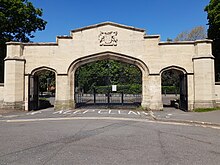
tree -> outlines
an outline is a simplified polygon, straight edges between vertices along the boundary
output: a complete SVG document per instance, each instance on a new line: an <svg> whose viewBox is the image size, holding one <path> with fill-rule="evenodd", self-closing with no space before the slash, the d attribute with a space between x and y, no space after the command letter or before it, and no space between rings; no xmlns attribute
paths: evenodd
<svg viewBox="0 0 220 165"><path fill-rule="evenodd" d="M194 28L190 31L186 31L182 32L179 34L177 36L174 40L177 41L193 41L201 39L203 39L207 38L207 36L205 28L202 26L198 26Z"/></svg>
<svg viewBox="0 0 220 165"><path fill-rule="evenodd" d="M82 66L77 69L75 75L76 79L75 80L76 87L77 87L84 90L84 92L90 92L95 88L93 87L103 86L114 85L129 86L136 85L140 85L142 81L142 76L141 72L139 68L133 65L113 60L102 60L100 61L93 62Z"/></svg>
<svg viewBox="0 0 220 165"><path fill-rule="evenodd" d="M51 91L50 88L51 87L55 87L55 73L51 71L43 70L44 71L40 71L38 74L39 80L39 91L42 92Z"/></svg>
<svg viewBox="0 0 220 165"><path fill-rule="evenodd" d="M208 26L209 24L208 33L208 38L213 40L213 54L215 57L215 65L216 81L220 81L220 1L218 0L210 0L209 4L206 6L204 10L207 12Z"/></svg>
<svg viewBox="0 0 220 165"><path fill-rule="evenodd" d="M3 61L6 55L6 48L5 43L11 41L25 42L29 42L30 38L34 38L33 32L35 32L38 30L44 30L47 22L42 19L42 9L36 8L34 7L32 3L27 0L0 0L0 54L0 82L4 81L3 80L3 69L4 71Z"/></svg>

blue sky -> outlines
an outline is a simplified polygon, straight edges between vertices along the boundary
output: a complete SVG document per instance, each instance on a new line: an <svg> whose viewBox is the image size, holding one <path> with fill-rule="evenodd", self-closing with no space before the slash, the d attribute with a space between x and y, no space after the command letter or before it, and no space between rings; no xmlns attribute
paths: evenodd
<svg viewBox="0 0 220 165"><path fill-rule="evenodd" d="M48 23L45 30L40 32L35 32L35 38L31 41L38 42L55 42L58 35L69 35L71 30L103 22L109 21L145 29L147 34L160 34L162 42L168 38L175 38L180 32L192 29L194 27L204 25L207 29L207 14L204 10L204 8L209 2L209 0L30 0L34 5L36 7L43 9L43 19L47 21Z"/></svg>

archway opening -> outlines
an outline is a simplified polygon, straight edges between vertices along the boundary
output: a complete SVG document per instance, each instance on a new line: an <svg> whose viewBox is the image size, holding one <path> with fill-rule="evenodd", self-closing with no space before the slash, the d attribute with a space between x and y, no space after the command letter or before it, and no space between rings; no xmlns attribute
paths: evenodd
<svg viewBox="0 0 220 165"><path fill-rule="evenodd" d="M163 107L173 107L177 109L181 109L182 110L187 111L188 104L187 87L187 74L183 71L179 69L173 68L169 68L162 71L161 75L162 99L163 103Z"/></svg>
<svg viewBox="0 0 220 165"><path fill-rule="evenodd" d="M75 74L75 98L76 106L79 107L85 106L94 107L121 108L126 108L127 106L132 107L136 107L141 104L142 92L142 73L140 69L135 65L111 59L103 59L105 60L94 61L80 66L76 69Z"/></svg>
<svg viewBox="0 0 220 165"><path fill-rule="evenodd" d="M38 110L47 108L52 107L54 106L56 89L56 79L55 72L52 70L43 68L35 71L32 73L29 79L29 110Z"/></svg>

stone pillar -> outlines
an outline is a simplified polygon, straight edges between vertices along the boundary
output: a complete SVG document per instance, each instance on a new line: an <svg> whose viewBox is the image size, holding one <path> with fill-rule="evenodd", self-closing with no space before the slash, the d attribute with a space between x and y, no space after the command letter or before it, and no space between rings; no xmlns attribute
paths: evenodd
<svg viewBox="0 0 220 165"><path fill-rule="evenodd" d="M142 79L142 99L141 106L145 109L149 110L150 108L150 100L148 86L148 76L147 76L143 74Z"/></svg>
<svg viewBox="0 0 220 165"><path fill-rule="evenodd" d="M187 82L188 80L187 84L188 88L187 86L188 92L187 92L188 94L188 111L193 111L194 107L194 74L187 74Z"/></svg>
<svg viewBox="0 0 220 165"><path fill-rule="evenodd" d="M4 77L5 75L4 92L4 97L3 108L8 109L13 109L24 110L24 74L25 60L22 55L23 49L23 47L21 43L15 43L9 42L11 43L7 43L7 55L5 59L5 70Z"/></svg>
<svg viewBox="0 0 220 165"><path fill-rule="evenodd" d="M25 82L25 87L24 91L25 89L24 96L24 107L27 112L29 109L29 87L30 89L29 84L30 86L29 79L30 75L26 74L28 75L25 75L24 84Z"/></svg>
<svg viewBox="0 0 220 165"><path fill-rule="evenodd" d="M70 82L67 74L57 74L56 81L56 91L55 106L55 110L70 109L76 108L75 107L75 105L73 101L70 96L71 96L70 93L71 93L70 88Z"/></svg>
<svg viewBox="0 0 220 165"><path fill-rule="evenodd" d="M210 40L206 40L204 41L197 41L195 44L195 50L196 54L193 58L194 70L194 88L195 93L194 108L211 108L215 106L215 100L214 96L215 92L215 88L214 69L214 58L211 53L211 42Z"/></svg>
<svg viewBox="0 0 220 165"><path fill-rule="evenodd" d="M162 110L163 108L162 100L161 89L161 78L159 74L153 74L146 77L143 77L142 83L143 87L143 94L142 103L142 107L147 109L150 110Z"/></svg>

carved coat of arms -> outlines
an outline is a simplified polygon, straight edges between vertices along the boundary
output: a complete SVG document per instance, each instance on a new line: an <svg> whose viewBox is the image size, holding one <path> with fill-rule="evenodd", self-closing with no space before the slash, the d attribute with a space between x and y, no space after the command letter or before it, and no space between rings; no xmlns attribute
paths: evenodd
<svg viewBox="0 0 220 165"><path fill-rule="evenodd" d="M117 41L119 40L115 37L117 36L117 32L115 31L112 31L108 32L100 32L99 38L100 44L100 46L117 46Z"/></svg>

